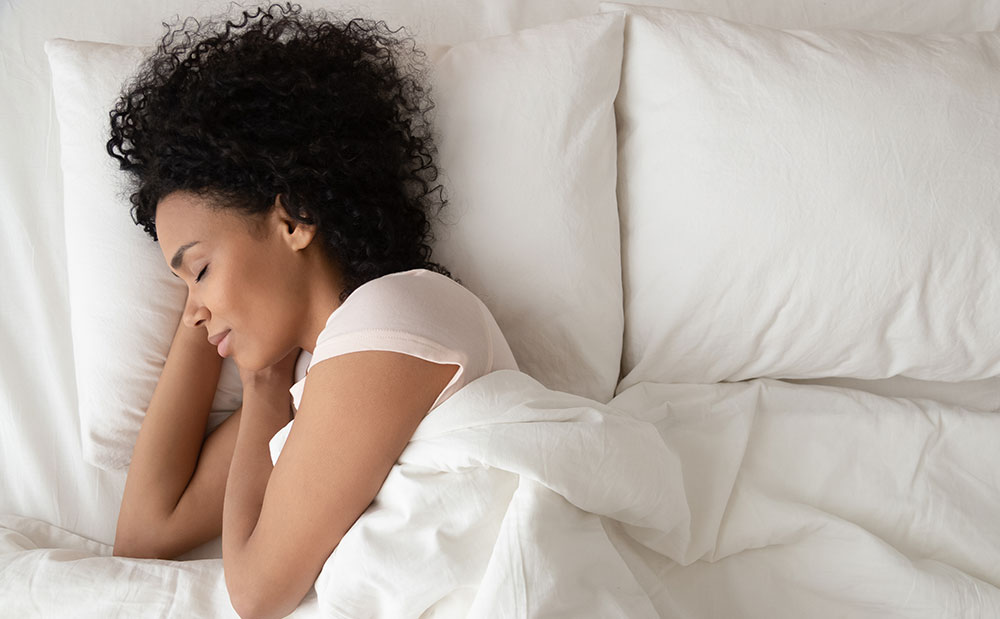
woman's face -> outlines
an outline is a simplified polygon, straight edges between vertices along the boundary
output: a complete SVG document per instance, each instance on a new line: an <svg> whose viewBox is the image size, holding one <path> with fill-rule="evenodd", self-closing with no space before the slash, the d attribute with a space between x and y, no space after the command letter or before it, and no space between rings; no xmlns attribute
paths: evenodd
<svg viewBox="0 0 1000 619"><path fill-rule="evenodd" d="M306 251L316 229L291 220L280 206L274 206L266 219L264 240L254 239L239 213L229 210L211 210L203 198L189 192L176 191L163 198L157 205L156 225L159 244L167 266L188 285L188 296L182 319L190 327L204 327L206 338L229 331L228 353L241 368L256 371L276 363L310 336L302 332L308 318L302 314L309 305L304 297L316 273L311 269L316 248Z"/></svg>

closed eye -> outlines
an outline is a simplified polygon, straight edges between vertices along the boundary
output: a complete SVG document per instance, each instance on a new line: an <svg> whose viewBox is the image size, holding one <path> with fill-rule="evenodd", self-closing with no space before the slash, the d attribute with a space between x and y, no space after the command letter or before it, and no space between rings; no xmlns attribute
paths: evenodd
<svg viewBox="0 0 1000 619"><path fill-rule="evenodd" d="M206 272L207 270L207 264L201 271L195 281L196 283L200 282L200 281Z"/></svg>

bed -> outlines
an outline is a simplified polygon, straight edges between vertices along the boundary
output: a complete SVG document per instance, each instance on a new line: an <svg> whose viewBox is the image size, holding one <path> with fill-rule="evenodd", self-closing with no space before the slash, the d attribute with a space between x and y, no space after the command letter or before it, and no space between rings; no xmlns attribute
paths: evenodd
<svg viewBox="0 0 1000 619"><path fill-rule="evenodd" d="M1000 617L1000 254L1000 3L974 1L650 0L632 5L591 0L374 2L311 4L404 26L426 52L440 129L440 160L452 204L434 252L494 312L522 370L492 372L462 389L422 422L374 502L345 537L292 617ZM130 451L180 313L185 287L168 275L158 251L130 221L100 134L115 88L173 18L240 12L251 3L12 0L0 6L0 75L3 333L0 387L0 615L14 617L236 617L227 594L218 538L175 561L113 557L112 546ZM227 365L205 430L209 432L240 404L238 372Z"/></svg>

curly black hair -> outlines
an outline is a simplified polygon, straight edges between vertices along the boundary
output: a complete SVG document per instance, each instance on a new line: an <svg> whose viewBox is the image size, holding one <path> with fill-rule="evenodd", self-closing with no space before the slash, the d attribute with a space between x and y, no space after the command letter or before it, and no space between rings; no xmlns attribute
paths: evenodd
<svg viewBox="0 0 1000 619"><path fill-rule="evenodd" d="M342 269L345 287L341 302L361 284L390 273L422 267L452 277L450 271L430 260L433 238L429 216L446 205L442 185L430 186L439 174L432 157L437 152L427 114L434 106L423 81L428 69L416 59L427 56L407 38L395 37L384 21L331 19L325 10L302 13L300 6L289 3L242 11L242 22L210 17L204 24L189 16L175 31L169 28L157 47L125 84L110 115L111 137L105 148L127 174L133 218L157 242L155 219L157 203L173 191L186 190L202 197L212 209L232 208L244 216L250 231L259 239L264 218L278 195L290 218L316 227L326 255Z"/></svg>

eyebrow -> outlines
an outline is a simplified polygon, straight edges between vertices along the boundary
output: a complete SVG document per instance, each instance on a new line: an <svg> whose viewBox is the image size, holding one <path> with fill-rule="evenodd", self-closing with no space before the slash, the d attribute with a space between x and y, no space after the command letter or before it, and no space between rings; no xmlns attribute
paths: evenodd
<svg viewBox="0 0 1000 619"><path fill-rule="evenodd" d="M171 260L170 264L172 269L177 269L182 265L184 254L189 248L199 243L201 241L192 241L180 247L176 252ZM174 274L177 278L178 277L175 272Z"/></svg>

